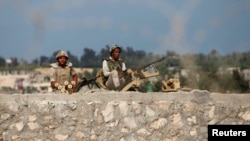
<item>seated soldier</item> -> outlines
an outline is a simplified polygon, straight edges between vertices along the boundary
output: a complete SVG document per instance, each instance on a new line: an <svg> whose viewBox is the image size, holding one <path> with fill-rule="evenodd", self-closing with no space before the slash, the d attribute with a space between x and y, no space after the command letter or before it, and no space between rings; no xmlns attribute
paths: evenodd
<svg viewBox="0 0 250 141"><path fill-rule="evenodd" d="M122 50L120 46L116 45L113 45L110 49L110 55L108 58L104 59L103 58L102 67L104 78L104 85L110 90L115 90L120 91L129 81L126 80L127 75L127 69L125 64L121 58L120 59L120 54Z"/></svg>

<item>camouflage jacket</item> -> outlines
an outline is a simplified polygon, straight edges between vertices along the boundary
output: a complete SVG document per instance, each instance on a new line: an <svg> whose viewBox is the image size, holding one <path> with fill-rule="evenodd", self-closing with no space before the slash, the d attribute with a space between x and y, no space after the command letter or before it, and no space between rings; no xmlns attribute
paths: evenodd
<svg viewBox="0 0 250 141"><path fill-rule="evenodd" d="M73 77L76 73L77 72L73 69L72 65L73 64L69 62L67 63L65 68L60 67L58 64L59 63L54 63L50 64L50 77L51 81L55 81L60 84L64 84L65 81L71 82Z"/></svg>

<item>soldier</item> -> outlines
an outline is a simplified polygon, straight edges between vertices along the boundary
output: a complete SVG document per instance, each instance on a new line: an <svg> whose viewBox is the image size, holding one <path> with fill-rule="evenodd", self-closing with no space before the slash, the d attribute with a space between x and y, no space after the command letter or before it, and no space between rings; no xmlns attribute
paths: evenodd
<svg viewBox="0 0 250 141"><path fill-rule="evenodd" d="M68 56L67 52L63 51L59 51L56 56L56 58L57 62L55 63L50 64L50 76L51 86L54 92L59 90L64 93L65 92L71 94L74 90L75 87L78 82L78 77L76 71L74 70L71 62L68 62Z"/></svg>
<svg viewBox="0 0 250 141"><path fill-rule="evenodd" d="M104 59L103 58L102 67L104 78L105 79L104 82L105 86L110 90L120 90L124 87L126 83L125 76L127 70L126 66L124 62L120 57L120 54L122 50L120 46L116 45L113 45L110 49L110 55L108 58Z"/></svg>

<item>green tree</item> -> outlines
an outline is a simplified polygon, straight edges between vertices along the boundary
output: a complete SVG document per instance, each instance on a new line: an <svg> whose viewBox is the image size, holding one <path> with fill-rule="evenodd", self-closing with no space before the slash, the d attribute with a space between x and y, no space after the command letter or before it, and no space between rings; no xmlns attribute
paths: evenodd
<svg viewBox="0 0 250 141"><path fill-rule="evenodd" d="M242 54L239 60L240 64L240 68L241 70L250 68L250 52L245 52L247 53L242 53Z"/></svg>
<svg viewBox="0 0 250 141"><path fill-rule="evenodd" d="M69 62L71 62L72 63L74 67L80 67L80 65L78 57L70 53L70 51L67 51L69 58Z"/></svg>
<svg viewBox="0 0 250 141"><path fill-rule="evenodd" d="M92 49L88 48L84 48L83 52L85 53L80 57L80 63L82 67L96 67L97 65L97 59L96 59L97 57L96 52Z"/></svg>
<svg viewBox="0 0 250 141"><path fill-rule="evenodd" d="M237 92L243 93L250 92L249 87L249 82L245 80L241 73L237 70L234 70L233 72L234 88L236 91Z"/></svg>
<svg viewBox="0 0 250 141"><path fill-rule="evenodd" d="M37 58L33 60L32 59L31 65L33 65L37 67L39 67L40 66L39 61L39 59Z"/></svg>
<svg viewBox="0 0 250 141"><path fill-rule="evenodd" d="M40 64L39 64L41 67L48 67L50 63L50 61L49 61L49 57L45 56L42 55L42 56L40 56ZM56 58L54 57L54 58ZM56 60L54 59L54 60Z"/></svg>
<svg viewBox="0 0 250 141"><path fill-rule="evenodd" d="M166 63L167 67L179 67L181 65L180 61L180 57L176 52L172 51L167 51L166 56Z"/></svg>
<svg viewBox="0 0 250 141"><path fill-rule="evenodd" d="M6 63L5 59L2 57L0 57L0 67L5 67Z"/></svg>

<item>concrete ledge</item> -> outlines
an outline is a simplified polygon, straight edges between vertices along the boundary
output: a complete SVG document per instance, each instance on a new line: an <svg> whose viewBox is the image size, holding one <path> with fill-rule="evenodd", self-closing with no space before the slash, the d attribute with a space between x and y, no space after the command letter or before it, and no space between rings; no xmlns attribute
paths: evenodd
<svg viewBox="0 0 250 141"><path fill-rule="evenodd" d="M176 140L207 140L207 125L214 124L250 124L250 94L229 94L211 93L207 91L198 90L194 90L190 92L170 92L166 93L160 92L147 93L129 92L105 92L97 91L93 93L76 93L71 95L53 94L0 94L0 140L45 140L49 141L66 140L118 140L123 141L140 140L144 141L151 140L167 140L171 141Z"/></svg>

